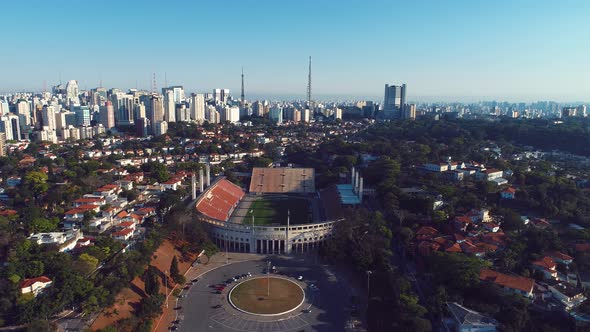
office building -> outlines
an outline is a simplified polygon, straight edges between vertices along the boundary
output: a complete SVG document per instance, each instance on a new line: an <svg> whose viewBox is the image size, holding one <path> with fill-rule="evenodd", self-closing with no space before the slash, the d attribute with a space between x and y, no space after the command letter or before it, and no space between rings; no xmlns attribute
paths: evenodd
<svg viewBox="0 0 590 332"><path fill-rule="evenodd" d="M405 119L415 120L416 116L416 105L414 104L405 104L403 108L403 114L402 118Z"/></svg>
<svg viewBox="0 0 590 332"><path fill-rule="evenodd" d="M111 101L106 101L105 105L101 106L100 105L99 116L99 123L103 125L105 129L110 129L114 127L115 127L115 116L114 107Z"/></svg>
<svg viewBox="0 0 590 332"><path fill-rule="evenodd" d="M155 124L154 129L154 136L158 136L166 134L168 129L168 124L166 121L162 121L160 122Z"/></svg>
<svg viewBox="0 0 590 332"><path fill-rule="evenodd" d="M283 109L282 107L277 105L270 108L269 117L269 119L275 123L279 124L283 122Z"/></svg>
<svg viewBox="0 0 590 332"><path fill-rule="evenodd" d="M75 114L75 125L79 127L82 126L90 126L90 110L88 106L75 106L74 105L73 110Z"/></svg>
<svg viewBox="0 0 590 332"><path fill-rule="evenodd" d="M139 97L140 102L144 104L145 108L146 116L149 121L151 125L152 133L155 132L155 127L157 123L164 121L164 109L163 96L156 94L152 94L150 95L143 95Z"/></svg>
<svg viewBox="0 0 590 332"><path fill-rule="evenodd" d="M221 103L226 103L229 99L229 89L214 89L213 92L213 98L216 102Z"/></svg>
<svg viewBox="0 0 590 332"><path fill-rule="evenodd" d="M77 105L79 105L79 98L78 100L79 93L79 89L78 84L76 80L71 80L67 82L65 90L66 90L66 101L68 105L72 104Z"/></svg>
<svg viewBox="0 0 590 332"><path fill-rule="evenodd" d="M189 122L191 119L191 112L189 108L187 108L185 103L181 103L183 104L177 104L176 107L176 118L178 122Z"/></svg>
<svg viewBox="0 0 590 332"><path fill-rule="evenodd" d="M215 107L211 105L207 105L206 109L205 110L205 120L209 122L210 123L215 124L220 122L220 116L219 112L215 109Z"/></svg>
<svg viewBox="0 0 590 332"><path fill-rule="evenodd" d="M117 93L112 94L112 99L115 115L115 121L117 126L121 126L132 125L134 122L134 99L133 95L129 94Z"/></svg>
<svg viewBox="0 0 590 332"><path fill-rule="evenodd" d="M402 84L401 86L391 85L385 84L385 90L383 108L383 116L386 118L399 118L402 116L403 108L406 102L406 84Z"/></svg>

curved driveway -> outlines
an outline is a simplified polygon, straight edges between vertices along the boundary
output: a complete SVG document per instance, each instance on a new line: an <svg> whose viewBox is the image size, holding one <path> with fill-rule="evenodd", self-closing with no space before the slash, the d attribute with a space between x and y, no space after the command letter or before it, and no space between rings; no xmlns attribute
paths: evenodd
<svg viewBox="0 0 590 332"><path fill-rule="evenodd" d="M219 284L231 277L249 272L255 275L263 274L266 260L240 262L222 266L206 273L188 290L183 291L184 298L179 298L177 311L180 318L179 331L218 331L222 332L249 331L289 332L314 331L343 331L348 314L345 310L352 290L325 265L312 264L299 257L283 256L269 256L268 258L281 274L294 277L301 275L305 278L303 284L306 294L306 301L301 307L289 314L278 317L258 317L241 313L230 306L227 299L227 295L233 284L229 286L221 294L217 294L209 285ZM320 289L316 291L308 287L312 282ZM302 309L310 309L311 313L304 313Z"/></svg>

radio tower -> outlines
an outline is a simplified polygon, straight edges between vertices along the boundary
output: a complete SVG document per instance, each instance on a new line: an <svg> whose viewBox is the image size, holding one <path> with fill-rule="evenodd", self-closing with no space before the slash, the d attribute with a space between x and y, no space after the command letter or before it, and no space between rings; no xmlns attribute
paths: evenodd
<svg viewBox="0 0 590 332"><path fill-rule="evenodd" d="M242 104L245 100L244 85L244 75L243 68L242 66L241 79L241 98Z"/></svg>
<svg viewBox="0 0 590 332"><path fill-rule="evenodd" d="M309 58L309 68L308 77L307 94L308 104L308 108L311 109L311 103L312 79L312 59L310 55Z"/></svg>

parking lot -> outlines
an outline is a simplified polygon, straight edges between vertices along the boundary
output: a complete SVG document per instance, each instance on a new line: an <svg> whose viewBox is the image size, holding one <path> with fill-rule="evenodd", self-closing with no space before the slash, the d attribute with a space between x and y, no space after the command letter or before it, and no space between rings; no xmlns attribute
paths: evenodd
<svg viewBox="0 0 590 332"><path fill-rule="evenodd" d="M180 319L174 326L180 331L270 331L283 332L298 331L343 331L348 314L343 304L347 303L353 293L350 287L333 273L328 266L312 264L301 257L291 257L273 256L268 258L261 256L260 260L237 263L222 266L203 275L191 286L183 290L177 304L177 314ZM304 303L294 311L284 315L272 317L255 316L239 312L229 304L227 297L229 290L238 283L232 280L237 275L240 279L265 274L268 260L276 267L275 273L291 278L304 287L306 297ZM297 280L300 275L302 280Z"/></svg>

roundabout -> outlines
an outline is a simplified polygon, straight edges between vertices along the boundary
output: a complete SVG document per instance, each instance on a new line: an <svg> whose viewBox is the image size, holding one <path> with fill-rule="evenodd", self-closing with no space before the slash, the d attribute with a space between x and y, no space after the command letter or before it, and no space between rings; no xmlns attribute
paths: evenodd
<svg viewBox="0 0 590 332"><path fill-rule="evenodd" d="M244 313L263 316L277 316L285 314L295 310L303 304L305 300L305 293L301 286L294 282L286 278L271 276L262 276L243 281L232 288L228 296L229 301L234 308Z"/></svg>

